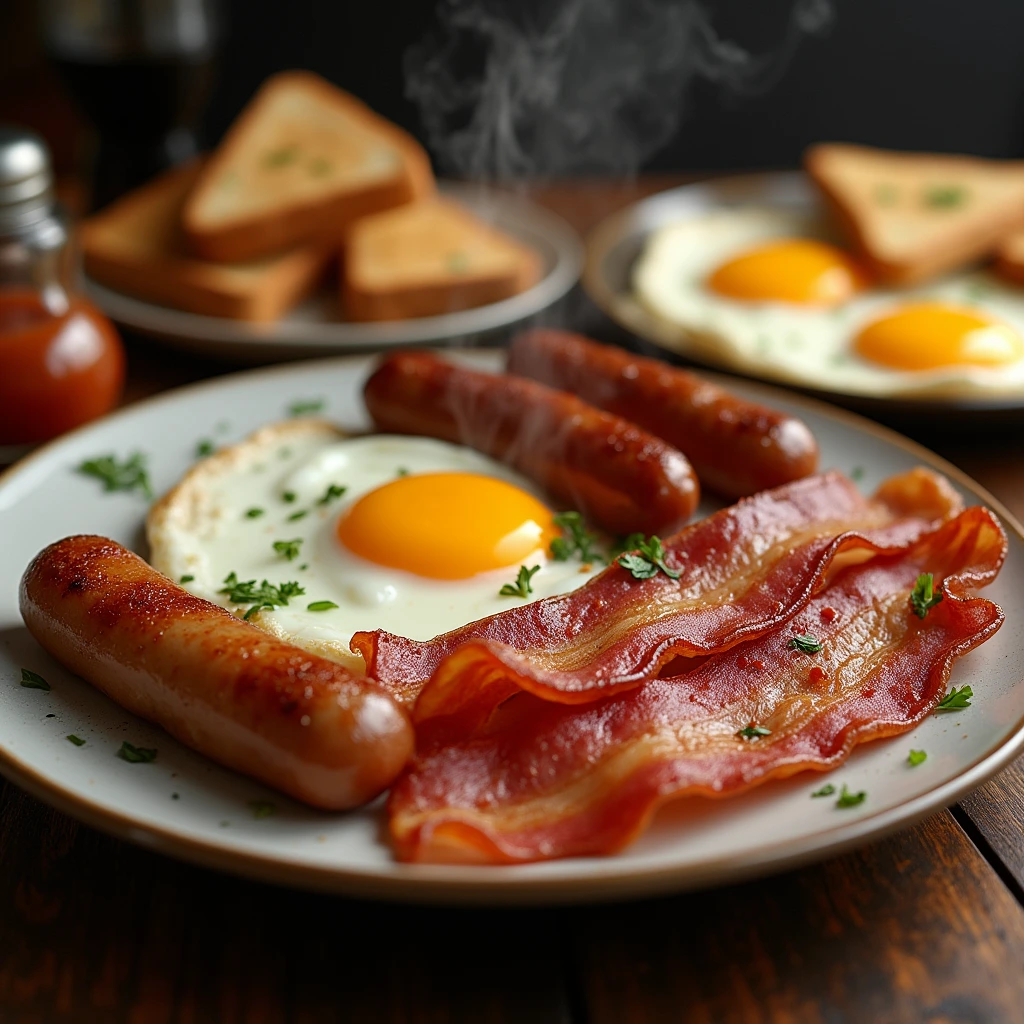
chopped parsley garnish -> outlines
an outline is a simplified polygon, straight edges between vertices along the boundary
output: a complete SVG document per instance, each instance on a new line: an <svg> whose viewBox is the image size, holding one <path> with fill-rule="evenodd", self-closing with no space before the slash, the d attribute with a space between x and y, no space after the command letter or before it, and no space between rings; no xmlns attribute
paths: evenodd
<svg viewBox="0 0 1024 1024"><path fill-rule="evenodd" d="M137 747L124 740L117 754L120 758L131 763L149 763L154 761L157 756L157 750L153 748L147 748Z"/></svg>
<svg viewBox="0 0 1024 1024"><path fill-rule="evenodd" d="M287 521L291 522L299 520L303 518L308 515L308 510L300 510L291 514L287 517Z"/></svg>
<svg viewBox="0 0 1024 1024"><path fill-rule="evenodd" d="M810 794L812 798L820 798L830 796L836 792L834 784L829 783Z"/></svg>
<svg viewBox="0 0 1024 1024"><path fill-rule="evenodd" d="M541 566L537 565L530 568L521 566L518 572L515 584L504 584L499 591L499 596L508 596L526 598L533 593L531 583L532 578L539 570Z"/></svg>
<svg viewBox="0 0 1024 1024"><path fill-rule="evenodd" d="M628 571L637 579L648 579L653 577L660 571L673 580L678 579L681 575L679 571L669 568L664 561L665 555L661 540L656 535L638 542L635 550L619 555L617 563Z"/></svg>
<svg viewBox="0 0 1024 1024"><path fill-rule="evenodd" d="M85 745L86 741L74 734L70 734L66 736L66 740L79 747Z"/></svg>
<svg viewBox="0 0 1024 1024"><path fill-rule="evenodd" d="M309 603L307 606L307 610L318 612L331 610L339 607L337 604L329 600L322 600Z"/></svg>
<svg viewBox="0 0 1024 1024"><path fill-rule="evenodd" d="M245 513L246 518L254 519L262 516L265 512L264 508L257 507L253 507L248 509Z"/></svg>
<svg viewBox="0 0 1024 1024"><path fill-rule="evenodd" d="M171 799L174 800L178 800L180 799L180 795L176 792L175 792L171 794Z"/></svg>
<svg viewBox="0 0 1024 1024"><path fill-rule="evenodd" d="M195 449L195 454L197 458L202 458L213 454L216 449L213 441L209 439L203 439L197 442Z"/></svg>
<svg viewBox="0 0 1024 1024"><path fill-rule="evenodd" d="M862 480L865 475L865 471L864 467L859 465L852 468L849 474L850 479L854 482L858 482Z"/></svg>
<svg viewBox="0 0 1024 1024"><path fill-rule="evenodd" d="M789 649L798 650L806 654L813 654L821 652L823 648L822 644L817 638L810 634L803 634L794 636L790 639L787 645Z"/></svg>
<svg viewBox="0 0 1024 1024"><path fill-rule="evenodd" d="M264 579L258 588L255 580L239 581L236 573L232 572L223 581L225 585L219 592L228 596L229 601L236 604L250 604L244 615L246 621L259 610L287 605L290 599L305 593L304 588L296 582L287 582L274 586Z"/></svg>
<svg viewBox="0 0 1024 1024"><path fill-rule="evenodd" d="M302 538L297 538L290 540L281 540L273 542L273 551L288 561L291 561L298 557L303 540Z"/></svg>
<svg viewBox="0 0 1024 1024"><path fill-rule="evenodd" d="M105 492L141 490L146 499L152 499L153 493L148 473L146 456L139 452L135 452L122 462L118 462L113 454L103 456L82 462L77 468L78 473L96 478L101 481Z"/></svg>
<svg viewBox="0 0 1024 1024"><path fill-rule="evenodd" d="M945 209L957 207L965 201L968 193L962 186L935 186L925 190L923 194L923 201L926 206Z"/></svg>
<svg viewBox="0 0 1024 1024"><path fill-rule="evenodd" d="M898 190L894 185L887 183L881 183L875 187L874 194L875 201L880 205L887 206L891 206L896 202L898 195Z"/></svg>
<svg viewBox="0 0 1024 1024"><path fill-rule="evenodd" d="M851 792L845 783L836 802L837 808L848 808L857 806L865 801L867 795L865 791Z"/></svg>
<svg viewBox="0 0 1024 1024"><path fill-rule="evenodd" d="M598 538L587 530L582 515L574 510L555 514L553 521L563 532L563 536L552 540L549 548L555 560L566 561L576 554L582 562L605 561L604 557L594 548Z"/></svg>
<svg viewBox="0 0 1024 1024"><path fill-rule="evenodd" d="M194 581L195 576L191 574L186 574L181 577L179 583L183 584Z"/></svg>
<svg viewBox="0 0 1024 1024"><path fill-rule="evenodd" d="M311 399L309 400L297 400L291 403L288 408L288 412L290 416L295 417L310 415L322 411L326 403L324 399Z"/></svg>
<svg viewBox="0 0 1024 1024"><path fill-rule="evenodd" d="M971 685L965 685L958 690L955 686L941 700L936 707L936 711L952 711L967 708L971 706L971 699L974 695Z"/></svg>
<svg viewBox="0 0 1024 1024"><path fill-rule="evenodd" d="M282 500L286 503L294 503L297 499L297 494L292 491L287 491L282 493Z"/></svg>
<svg viewBox="0 0 1024 1024"><path fill-rule="evenodd" d="M923 573L918 576L911 595L911 604L914 612L920 619L924 619L930 609L941 602L943 597L941 589L935 591L932 573Z"/></svg>
<svg viewBox="0 0 1024 1024"><path fill-rule="evenodd" d="M264 160L265 166L273 168L285 166L294 162L297 158L299 150L297 145L288 145L269 152L265 155Z"/></svg>
<svg viewBox="0 0 1024 1024"><path fill-rule="evenodd" d="M252 808L254 818L259 819L270 817L275 813L276 807L272 802L266 801L252 801L249 806Z"/></svg>
<svg viewBox="0 0 1024 1024"><path fill-rule="evenodd" d="M323 496L317 500L317 505L325 505L335 499L342 497L346 493L347 487L331 483L327 488Z"/></svg>
<svg viewBox="0 0 1024 1024"><path fill-rule="evenodd" d="M918 750L910 749L907 760L910 766L917 766L923 763L927 758L927 753L922 750Z"/></svg>
<svg viewBox="0 0 1024 1024"><path fill-rule="evenodd" d="M407 467L398 467L396 470L396 477L403 477L409 475L410 471Z"/></svg>
<svg viewBox="0 0 1024 1024"><path fill-rule="evenodd" d="M771 730L764 727L751 724L736 733L737 737L747 741L771 735Z"/></svg>
<svg viewBox="0 0 1024 1024"><path fill-rule="evenodd" d="M39 674L27 669L22 668L20 685L27 688L31 688L49 691L51 688L50 684Z"/></svg>
<svg viewBox="0 0 1024 1024"><path fill-rule="evenodd" d="M298 566L298 570L304 571L309 569L309 564L307 563L303 563Z"/></svg>

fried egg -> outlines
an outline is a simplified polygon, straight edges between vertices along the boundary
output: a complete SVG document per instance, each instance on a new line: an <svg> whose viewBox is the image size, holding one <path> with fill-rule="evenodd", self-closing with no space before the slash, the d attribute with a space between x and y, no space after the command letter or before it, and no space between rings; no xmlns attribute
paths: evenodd
<svg viewBox="0 0 1024 1024"><path fill-rule="evenodd" d="M257 605L263 580L287 596L287 603L250 612L250 621L277 636L361 670L362 660L348 647L353 632L380 628L421 641L523 602L574 590L603 567L550 558L550 540L561 535L550 510L531 483L506 467L470 449L427 438L379 435L347 437L326 422L306 420L273 425L197 464L152 510L146 524L152 564L191 592L243 615ZM500 593L504 585L515 587L522 566L533 569L528 598ZM297 584L304 592L288 596Z"/></svg>
<svg viewBox="0 0 1024 1024"><path fill-rule="evenodd" d="M911 289L894 290L875 286L857 262L829 234L827 226L813 211L772 207L737 207L717 210L664 227L650 237L632 275L637 300L660 322L662 340L679 342L692 355L749 373L823 389L871 395L965 396L1024 390L1024 292L979 268Z"/></svg>

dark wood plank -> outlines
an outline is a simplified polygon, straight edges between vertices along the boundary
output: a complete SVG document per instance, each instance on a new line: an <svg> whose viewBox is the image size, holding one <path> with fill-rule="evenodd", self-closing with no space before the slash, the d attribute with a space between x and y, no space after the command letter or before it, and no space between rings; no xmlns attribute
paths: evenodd
<svg viewBox="0 0 1024 1024"><path fill-rule="evenodd" d="M1024 999L1024 912L948 813L944 812L920 826L857 852L802 871L691 896L583 912L578 920L578 962L592 1024L644 1024L667 1021L743 1024L774 1021L814 1024L874 1022L1020 1022Z"/></svg>
<svg viewBox="0 0 1024 1024"><path fill-rule="evenodd" d="M1008 875L1019 899L1024 898L1024 758L1020 758L997 776L972 794L962 802L961 808L980 835L980 842L987 852L1000 861L1003 869Z"/></svg>
<svg viewBox="0 0 1024 1024"><path fill-rule="evenodd" d="M570 1015L562 953L560 915L555 911L486 911L387 906L287 890L181 864L113 840L46 808L8 784L0 784L0 1022L94 1024L350 1024L441 1024L445 1022L568 1024Z"/></svg>

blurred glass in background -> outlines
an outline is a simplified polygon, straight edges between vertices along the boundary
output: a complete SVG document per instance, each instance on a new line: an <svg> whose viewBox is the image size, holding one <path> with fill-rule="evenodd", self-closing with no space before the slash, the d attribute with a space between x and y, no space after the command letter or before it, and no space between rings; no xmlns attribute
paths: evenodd
<svg viewBox="0 0 1024 1024"><path fill-rule="evenodd" d="M217 0L45 0L41 7L43 41L74 102L97 133L91 207L98 208L167 167L197 154L197 125L212 84L216 51L223 27Z"/></svg>

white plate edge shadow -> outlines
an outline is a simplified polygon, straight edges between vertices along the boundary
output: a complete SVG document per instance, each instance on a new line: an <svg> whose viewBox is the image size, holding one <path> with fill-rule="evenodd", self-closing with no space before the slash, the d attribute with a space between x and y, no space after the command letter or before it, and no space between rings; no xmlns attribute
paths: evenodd
<svg viewBox="0 0 1024 1024"><path fill-rule="evenodd" d="M908 825L949 804L990 777L1024 749L1024 717L994 747L960 769L956 775L888 809L863 813L846 823L809 833L797 842L787 840L751 848L717 862L685 867L624 868L617 857L550 862L565 867L559 876L535 877L528 868L389 865L382 871L327 869L237 849L237 844L200 841L185 830L148 824L111 810L109 801L93 800L61 786L5 749L0 749L0 771L34 795L93 826L156 851L265 880L355 895L422 902L557 903L627 898L725 882L835 854ZM186 402L193 396L268 378L294 379L345 368L360 374L372 361L360 356L248 371L172 391L123 410L97 425L84 427L38 451L0 477L0 510L6 506L1 499L21 483L31 488L32 476L69 446L102 429L163 406ZM914 443L858 417L804 398L774 392L778 400L802 407L913 455L916 459L937 468L1000 515L1015 543L1024 542L1021 527L999 502L953 466ZM461 356L481 365L493 365L495 354L483 351ZM774 388L743 383L736 386L771 400Z"/></svg>

